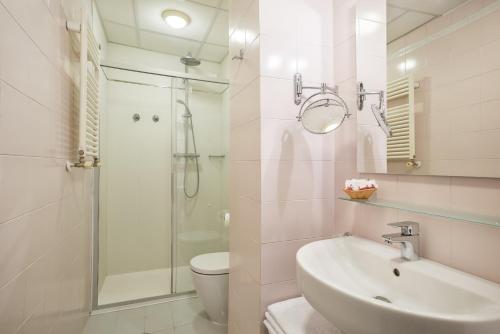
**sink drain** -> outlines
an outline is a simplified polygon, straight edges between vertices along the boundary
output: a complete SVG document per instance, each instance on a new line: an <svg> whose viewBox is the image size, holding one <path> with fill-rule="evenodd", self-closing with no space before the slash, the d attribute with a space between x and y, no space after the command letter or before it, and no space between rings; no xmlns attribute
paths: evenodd
<svg viewBox="0 0 500 334"><path fill-rule="evenodd" d="M382 301L388 303L393 303L390 300L385 297L381 296L375 296L374 299Z"/></svg>

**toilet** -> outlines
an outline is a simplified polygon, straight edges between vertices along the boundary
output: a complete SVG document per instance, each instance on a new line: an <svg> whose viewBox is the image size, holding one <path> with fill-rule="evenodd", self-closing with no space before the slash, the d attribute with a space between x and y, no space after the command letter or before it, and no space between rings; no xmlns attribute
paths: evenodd
<svg viewBox="0 0 500 334"><path fill-rule="evenodd" d="M192 276L194 285L203 306L210 319L215 323L221 325L227 325L228 315L228 290L229 268L229 252L218 252L199 255L191 259L190 263Z"/></svg>

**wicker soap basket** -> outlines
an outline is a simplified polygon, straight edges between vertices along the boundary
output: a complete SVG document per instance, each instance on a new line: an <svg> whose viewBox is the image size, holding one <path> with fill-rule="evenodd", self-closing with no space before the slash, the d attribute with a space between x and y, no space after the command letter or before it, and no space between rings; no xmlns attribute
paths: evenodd
<svg viewBox="0 0 500 334"><path fill-rule="evenodd" d="M369 199L372 194L376 192L377 188L372 187L374 188L360 189L361 190L344 189L344 192L352 199L365 200Z"/></svg>

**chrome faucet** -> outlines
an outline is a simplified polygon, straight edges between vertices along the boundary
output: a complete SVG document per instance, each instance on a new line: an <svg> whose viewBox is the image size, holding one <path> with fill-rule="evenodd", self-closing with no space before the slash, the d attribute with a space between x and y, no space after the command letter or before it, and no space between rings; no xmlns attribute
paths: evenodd
<svg viewBox="0 0 500 334"><path fill-rule="evenodd" d="M415 261L419 259L419 224L415 222L407 221L403 221L401 222L391 223L387 225L398 228L402 228L400 233L388 234L383 235L382 238L384 238L384 242L388 244L399 243L401 244L401 258L410 261Z"/></svg>

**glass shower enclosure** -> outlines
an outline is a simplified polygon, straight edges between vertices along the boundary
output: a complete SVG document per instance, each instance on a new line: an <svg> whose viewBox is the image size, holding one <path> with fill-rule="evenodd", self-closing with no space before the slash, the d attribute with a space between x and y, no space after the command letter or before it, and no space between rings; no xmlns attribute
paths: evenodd
<svg viewBox="0 0 500 334"><path fill-rule="evenodd" d="M105 107L101 112L101 167L99 173L98 201L99 205L98 218L94 225L94 307L99 308L193 292L189 262L195 255L227 250L228 200L227 196L228 164L228 129L227 82L203 78L191 75L182 76L109 66L103 66L106 82L104 92Z"/></svg>

